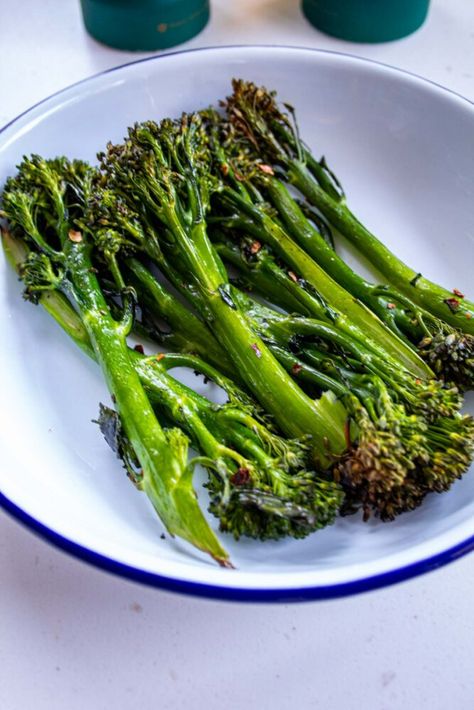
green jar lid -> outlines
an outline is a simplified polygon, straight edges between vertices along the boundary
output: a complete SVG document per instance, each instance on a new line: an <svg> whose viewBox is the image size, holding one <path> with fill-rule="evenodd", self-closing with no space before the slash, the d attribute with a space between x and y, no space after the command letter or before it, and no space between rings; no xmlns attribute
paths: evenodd
<svg viewBox="0 0 474 710"><path fill-rule="evenodd" d="M113 47L125 50L150 51L168 48L187 41L203 29L209 18L209 0L81 0L84 22L87 30L96 40Z"/></svg>
<svg viewBox="0 0 474 710"><path fill-rule="evenodd" d="M430 0L302 0L303 11L308 20L316 27L326 33L349 41L373 43L398 39L412 33L422 25L427 15Z"/></svg>

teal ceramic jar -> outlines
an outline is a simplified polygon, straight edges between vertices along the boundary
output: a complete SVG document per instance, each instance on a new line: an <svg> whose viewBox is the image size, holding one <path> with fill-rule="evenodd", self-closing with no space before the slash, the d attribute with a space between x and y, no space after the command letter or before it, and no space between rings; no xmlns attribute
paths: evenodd
<svg viewBox="0 0 474 710"><path fill-rule="evenodd" d="M209 0L81 0L84 21L87 31L100 42L119 49L137 51L151 51L169 48L189 40L203 29L209 18Z"/></svg>
<svg viewBox="0 0 474 710"><path fill-rule="evenodd" d="M303 0L302 5L303 11L308 20L317 28L326 33L350 41L372 43L389 41L401 38L413 32L421 26L426 18L430 0Z"/></svg>

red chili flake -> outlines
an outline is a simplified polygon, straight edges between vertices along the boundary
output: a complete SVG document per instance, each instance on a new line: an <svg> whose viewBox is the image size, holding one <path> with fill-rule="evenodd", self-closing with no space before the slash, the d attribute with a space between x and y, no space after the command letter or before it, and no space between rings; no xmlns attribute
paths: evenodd
<svg viewBox="0 0 474 710"><path fill-rule="evenodd" d="M229 173L229 168L228 164L224 163L222 164L221 165L221 172L225 178Z"/></svg>
<svg viewBox="0 0 474 710"><path fill-rule="evenodd" d="M258 358L261 358L262 354L257 344L256 343L252 343L254 344L251 344L251 348L253 349L255 353Z"/></svg>
<svg viewBox="0 0 474 710"><path fill-rule="evenodd" d="M415 382L417 385L421 385L422 381L420 378L417 378L416 377Z"/></svg>
<svg viewBox="0 0 474 710"><path fill-rule="evenodd" d="M68 236L71 241L75 243L80 243L83 239L82 234L80 231L72 230L72 229L68 231Z"/></svg>
<svg viewBox="0 0 474 710"><path fill-rule="evenodd" d="M274 175L274 171L272 167L266 164L258 164L258 166L257 166L263 173L271 175Z"/></svg>
<svg viewBox="0 0 474 710"><path fill-rule="evenodd" d="M144 354L144 348L142 344L136 344L134 347L134 351L138 352L142 354Z"/></svg>
<svg viewBox="0 0 474 710"><path fill-rule="evenodd" d="M444 299L444 301L448 306L452 312L456 312L459 308L460 304L459 300L455 298L447 298L449 299Z"/></svg>
<svg viewBox="0 0 474 710"><path fill-rule="evenodd" d="M293 271L288 271L288 276L296 283L298 281L298 277L296 275Z"/></svg>
<svg viewBox="0 0 474 710"><path fill-rule="evenodd" d="M396 307L396 305L394 303L390 302L388 303L387 304L387 308L390 309L395 309Z"/></svg>
<svg viewBox="0 0 474 710"><path fill-rule="evenodd" d="M250 253L254 255L255 254L256 254L261 250L262 246L260 242L256 240L256 241L253 242L250 247Z"/></svg>
<svg viewBox="0 0 474 710"><path fill-rule="evenodd" d="M250 478L250 472L248 468L239 468L233 475L230 480L233 485L240 486L245 484L249 482Z"/></svg>
<svg viewBox="0 0 474 710"><path fill-rule="evenodd" d="M466 314L465 314L467 319L471 319L472 318L472 314L470 312L466 312Z"/></svg>
<svg viewBox="0 0 474 710"><path fill-rule="evenodd" d="M165 353L160 353L156 355L156 359L158 362L165 358Z"/></svg>
<svg viewBox="0 0 474 710"><path fill-rule="evenodd" d="M302 366L298 363L294 363L291 369L292 373L296 375L302 370Z"/></svg>
<svg viewBox="0 0 474 710"><path fill-rule="evenodd" d="M459 290L455 288L453 290L454 295L462 299L465 297L463 293Z"/></svg>

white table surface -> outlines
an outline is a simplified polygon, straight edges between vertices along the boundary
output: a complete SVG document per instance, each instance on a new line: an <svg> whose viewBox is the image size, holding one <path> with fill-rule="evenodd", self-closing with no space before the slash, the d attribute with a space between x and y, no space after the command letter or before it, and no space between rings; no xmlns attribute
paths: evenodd
<svg viewBox="0 0 474 710"><path fill-rule="evenodd" d="M474 705L472 662L474 647L473 581L474 559L472 555L438 571L394 587L338 601L287 605L232 604L177 596L121 580L90 567L53 549L0 511L0 710L144 710L189 708L266 710L320 708L324 710L470 710ZM474 4L468 0L433 0L429 20L417 34L397 42L372 46L337 41L313 30L300 14L298 0L212 0L213 16L206 30L182 48L235 43L291 44L339 50L375 59L421 74L474 100ZM0 0L0 125L45 96L77 80L141 55L118 52L97 44L84 33L76 0Z"/></svg>

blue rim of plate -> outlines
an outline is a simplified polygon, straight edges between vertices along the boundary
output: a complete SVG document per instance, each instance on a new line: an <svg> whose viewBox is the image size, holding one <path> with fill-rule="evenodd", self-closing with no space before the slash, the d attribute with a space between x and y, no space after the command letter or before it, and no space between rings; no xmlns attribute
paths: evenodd
<svg viewBox="0 0 474 710"><path fill-rule="evenodd" d="M100 554L78 544L54 531L19 507L0 491L0 507L33 532L67 553L98 568L124 578L149 586L188 595L233 601L250 602L296 602L329 599L353 595L392 585L434 570L456 560L474 550L474 535L462 542L437 554L396 569L350 582L295 588L277 588L267 589L230 587L187 581L142 570ZM435 82L409 71L400 69L385 63L337 51L285 45L259 45L222 45L183 50L145 57L107 69L67 86L34 104L0 128L0 136L11 126L38 107L73 88L99 77L139 63L164 60L168 57L193 53L235 49L285 49L295 51L310 52L320 55L334 55L390 69L400 74L407 75L455 96L472 106L473 102L460 94Z"/></svg>

